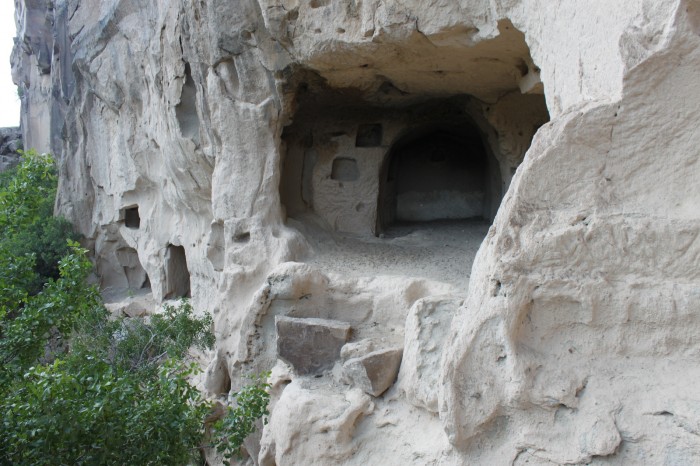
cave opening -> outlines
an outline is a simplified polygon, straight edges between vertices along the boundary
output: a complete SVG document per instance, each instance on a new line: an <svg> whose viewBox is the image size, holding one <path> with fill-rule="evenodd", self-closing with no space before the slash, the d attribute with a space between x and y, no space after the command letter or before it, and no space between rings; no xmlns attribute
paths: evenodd
<svg viewBox="0 0 700 466"><path fill-rule="evenodd" d="M550 120L539 69L532 60L524 35L507 20L498 22L499 35L469 44L446 41L435 45L417 41L365 49L361 46L348 51L340 64L337 56L329 56L322 66L289 68L287 75L284 126L281 137L281 174L279 192L287 223L300 231L315 247L308 261L337 272L357 275L381 273L413 276L417 274L466 287L473 260L497 213L502 200L538 129ZM396 49L412 57L410 61L400 60Z"/></svg>
<svg viewBox="0 0 700 466"><path fill-rule="evenodd" d="M123 210L123 215L124 223L127 228L134 229L140 229L140 219L139 208L137 204L136 206L128 207Z"/></svg>
<svg viewBox="0 0 700 466"><path fill-rule="evenodd" d="M165 255L165 288L164 299L174 299L191 297L190 280L190 274L188 269L186 255L184 247L180 246L171 245L167 247Z"/></svg>
<svg viewBox="0 0 700 466"><path fill-rule="evenodd" d="M197 88L192 75L190 64L185 62L184 67L184 76L181 77L182 83L180 101L175 107L176 118L183 138L191 139L197 145L199 145L199 137L200 123L197 111Z"/></svg>
<svg viewBox="0 0 700 466"><path fill-rule="evenodd" d="M416 223L443 220L491 219L491 199L500 193L500 171L497 162L485 147L481 133L475 125L468 121L459 124L430 126L416 130L411 130L397 140L388 151L381 170L377 212L377 233L383 232L395 223Z"/></svg>

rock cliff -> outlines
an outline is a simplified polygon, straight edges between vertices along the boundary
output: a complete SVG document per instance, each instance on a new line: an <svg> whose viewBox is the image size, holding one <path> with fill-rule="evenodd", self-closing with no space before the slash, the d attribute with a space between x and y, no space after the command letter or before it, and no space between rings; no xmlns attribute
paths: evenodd
<svg viewBox="0 0 700 466"><path fill-rule="evenodd" d="M0 172L4 171L17 165L19 162L20 155L18 151L22 149L22 133L19 127L7 127L5 128L0 128Z"/></svg>
<svg viewBox="0 0 700 466"><path fill-rule="evenodd" d="M72 220L93 249L105 295L126 297L129 289L156 302L190 295L196 308L213 312L218 345L200 385L214 398L239 388L243 375L272 368L273 398L270 423L245 445L252 464L691 464L700 462L700 366L700 131L700 4L694 0L475 0L338 0L144 1L15 0L19 40L13 54L13 77L24 92L22 122L26 147L54 151L61 165L57 211Z"/></svg>

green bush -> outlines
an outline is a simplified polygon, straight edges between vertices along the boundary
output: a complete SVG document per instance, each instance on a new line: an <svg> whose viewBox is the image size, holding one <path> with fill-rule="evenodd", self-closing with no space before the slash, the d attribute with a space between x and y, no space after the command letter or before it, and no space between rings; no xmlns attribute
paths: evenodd
<svg viewBox="0 0 700 466"><path fill-rule="evenodd" d="M214 343L210 316L196 317L189 302L165 306L163 313L142 319L112 318L102 304L97 288L86 283L93 267L66 221L51 217L57 184L51 157L27 151L21 164L9 175L0 176L0 410L4 414L0 426L0 464L52 465L57 464L151 465L200 463L205 435L204 420L213 409L188 382L196 367L183 363L188 350L192 345L209 349ZM237 395L238 403L219 424L213 444L228 453L238 452L245 437L254 431L256 420L267 414L267 384L259 377Z"/></svg>
<svg viewBox="0 0 700 466"><path fill-rule="evenodd" d="M167 364L161 367L157 377L144 378L135 373L117 371L102 361L88 359L77 365L59 360L50 365L30 368L21 381L14 384L3 403L4 417L0 432L5 442L0 450L4 458L15 464L51 465L56 464L186 464L199 458L198 446L202 435L202 419L208 409L200 401L198 393L188 383L180 367Z"/></svg>
<svg viewBox="0 0 700 466"><path fill-rule="evenodd" d="M22 161L18 166L8 171L0 185L0 230L9 233L14 233L28 225L51 216L56 190L57 177L53 158L47 154L37 154L34 150L22 152Z"/></svg>
<svg viewBox="0 0 700 466"><path fill-rule="evenodd" d="M74 251L59 262L60 276L57 280L51 279L39 293L30 297L26 290L13 289L13 293L5 295L4 291L8 287L2 285L4 306L3 318L0 322L0 383L17 376L29 366L47 357L53 358L56 354L46 353L52 342L62 339L66 340L82 317L100 307L99 292L94 286L86 286L86 279L92 267L86 256L87 251L81 248L75 243L69 243ZM12 303L12 294L20 299Z"/></svg>
<svg viewBox="0 0 700 466"><path fill-rule="evenodd" d="M52 216L57 180L53 159L48 155L27 150L18 166L4 174L0 182L0 384L11 379L30 365L51 356L50 345L68 337L81 313L99 303L97 290L83 285L91 269L91 263L85 259L85 252L73 241L77 238L66 221Z"/></svg>
<svg viewBox="0 0 700 466"><path fill-rule="evenodd" d="M195 317L190 303L185 299L177 306L166 304L163 313L152 316L148 319L128 318L108 319L108 312L102 308L81 320L77 334L72 338L72 352L79 354L86 354L106 362L113 368L126 371L137 371L143 373L155 374L163 363L169 360L182 360L190 347L195 346L204 349L213 347L214 338L211 332L212 319L209 315L199 318Z"/></svg>
<svg viewBox="0 0 700 466"><path fill-rule="evenodd" d="M169 306L164 315L155 316L148 321L141 319L109 319L108 313L100 303L96 288L85 285L84 277L91 268L84 251L74 245L74 252L61 262L61 277L51 281L12 318L5 318L0 350L3 361L0 409L4 413L0 431L0 462L15 464L186 464L199 458L204 429L202 421L209 411L209 406L186 380L194 369L183 364L182 359L191 344L211 345L210 318L195 318L188 302L179 307ZM56 338L70 339L69 348L47 355L47 349Z"/></svg>
<svg viewBox="0 0 700 466"><path fill-rule="evenodd" d="M68 239L76 241L79 236L72 231L71 224L62 218L52 217L55 199L57 179L54 163L50 155L28 151L23 153L22 163L5 173L0 181L0 233L3 237L0 241L0 254L5 257L33 257L32 271L36 274L27 285L28 294L36 294L49 278L58 278L58 261L69 252Z"/></svg>
<svg viewBox="0 0 700 466"><path fill-rule="evenodd" d="M213 436L217 451L223 454L225 460L224 464L229 465L231 457L241 458L241 447L247 436L255 432L257 420L262 419L263 424L267 424L268 406L270 397L269 392L270 385L265 381L271 373L267 372L249 377L251 382L234 395L236 402L236 407L228 407L225 416L214 423L213 428Z"/></svg>

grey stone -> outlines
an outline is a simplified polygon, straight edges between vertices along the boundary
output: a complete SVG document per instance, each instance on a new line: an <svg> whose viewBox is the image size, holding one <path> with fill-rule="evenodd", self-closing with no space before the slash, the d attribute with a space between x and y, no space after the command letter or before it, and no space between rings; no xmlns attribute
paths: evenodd
<svg viewBox="0 0 700 466"><path fill-rule="evenodd" d="M346 381L358 387L368 394L377 397L381 395L393 384L396 379L401 363L403 352L403 348L391 348L372 352L363 356L351 359L345 362L343 366L343 374Z"/></svg>
<svg viewBox="0 0 700 466"><path fill-rule="evenodd" d="M22 148L22 136L20 128L16 127L10 127L6 128L0 128L0 173L17 165L20 160L20 155L18 151Z"/></svg>
<svg viewBox="0 0 700 466"><path fill-rule="evenodd" d="M351 328L349 324L336 321L313 318L294 318L282 316L277 316L275 321L277 333L277 354L279 358L291 364L299 375L317 374L331 368L339 358L341 349L350 336Z"/></svg>
<svg viewBox="0 0 700 466"><path fill-rule="evenodd" d="M233 55L240 55L245 49L245 44L240 34L233 35L227 34L219 38L218 43L218 47L223 50Z"/></svg>

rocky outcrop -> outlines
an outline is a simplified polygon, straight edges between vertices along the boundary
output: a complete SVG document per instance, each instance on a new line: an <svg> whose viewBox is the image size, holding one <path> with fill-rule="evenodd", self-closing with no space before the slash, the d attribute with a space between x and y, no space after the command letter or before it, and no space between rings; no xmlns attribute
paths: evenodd
<svg viewBox="0 0 700 466"><path fill-rule="evenodd" d="M73 221L93 248L102 287L117 294L133 290L156 301L191 295L196 308L214 313L217 342L204 386L214 395L238 388L244 374L276 368L271 417L260 439L258 464L639 464L691 464L699 462L697 392L700 315L700 208L697 113L700 103L700 8L691 0L552 1L264 0L189 2L17 0L19 39L13 55L13 77L24 91L22 125L26 146L55 152L61 164L57 210ZM298 374L277 359L275 317L340 321L352 327L351 345L335 364L311 376ZM405 348L396 381L378 398L343 380L343 362L389 348Z"/></svg>
<svg viewBox="0 0 700 466"><path fill-rule="evenodd" d="M22 141L22 134L20 128L16 127L16 128L11 127L9 128L0 128L0 172L4 171L13 167L19 163L20 155L19 151L23 148Z"/></svg>
<svg viewBox="0 0 700 466"><path fill-rule="evenodd" d="M437 413L438 409L438 394L440 390L440 364L445 346L445 335L449 334L452 322L460 307L463 303L463 299L447 296L432 296L416 301L408 312L404 331L405 335L404 351L405 359L401 372L401 380L400 385L405 394L407 401L416 406Z"/></svg>
<svg viewBox="0 0 700 466"><path fill-rule="evenodd" d="M391 348L374 351L356 358L349 359L343 365L343 376L350 384L356 386L366 393L375 397L380 396L389 389L396 379L400 366L403 350L402 348Z"/></svg>
<svg viewBox="0 0 700 466"><path fill-rule="evenodd" d="M350 336L351 330L350 326L341 322L331 321L323 319L300 319L281 316L277 316L275 322L277 333L276 339L277 343L277 356L282 360L291 364L298 375L315 375L333 367L334 363L339 359L342 347Z"/></svg>

